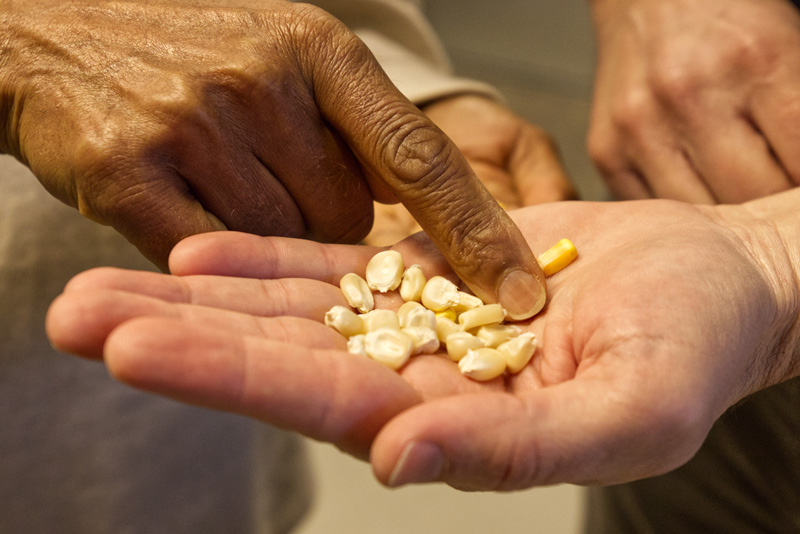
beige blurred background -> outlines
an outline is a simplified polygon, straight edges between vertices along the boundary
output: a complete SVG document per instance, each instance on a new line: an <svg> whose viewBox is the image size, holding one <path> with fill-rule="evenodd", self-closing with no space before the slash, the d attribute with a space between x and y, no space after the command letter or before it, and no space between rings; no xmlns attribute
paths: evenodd
<svg viewBox="0 0 800 534"><path fill-rule="evenodd" d="M585 138L589 115L594 57L592 32L586 0L425 0L428 14L447 47L458 73L491 82L505 95L510 106L524 117L548 130L559 144L566 165L583 200L604 200L606 192L587 156ZM496 534L519 533L575 534L580 526L582 489L566 485L505 494L459 492L440 484L388 490L376 482L368 465L344 456L330 445L308 442L317 481L317 499L309 517L299 530L299 534Z"/></svg>

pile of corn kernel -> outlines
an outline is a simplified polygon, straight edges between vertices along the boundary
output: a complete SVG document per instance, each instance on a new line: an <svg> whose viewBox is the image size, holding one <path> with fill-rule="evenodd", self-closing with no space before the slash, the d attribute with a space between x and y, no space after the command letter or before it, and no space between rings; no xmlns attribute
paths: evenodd
<svg viewBox="0 0 800 534"><path fill-rule="evenodd" d="M336 305L325 314L325 324L332 327L348 339L347 345L349 353L366 356L395 370L400 368L414 355L436 353L444 345L448 357L456 363L463 375L479 381L487 381L507 373L519 373L530 361L536 349L536 336L522 330L516 325L504 323L507 312L498 304L486 304L478 297L462 291L451 281L438 275L427 279L420 266L415 264L406 268L402 256L397 251L387 250L377 254L368 262L365 279L354 273L348 273L340 279L340 289L351 308ZM537 258L547 276L559 271L576 258L578 252L569 240L564 239ZM397 289L404 303L397 311L374 308L373 290L385 293Z"/></svg>

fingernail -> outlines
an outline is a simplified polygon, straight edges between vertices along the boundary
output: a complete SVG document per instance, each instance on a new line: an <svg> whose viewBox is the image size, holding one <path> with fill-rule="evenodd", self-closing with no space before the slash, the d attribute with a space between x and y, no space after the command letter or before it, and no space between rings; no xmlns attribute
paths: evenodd
<svg viewBox="0 0 800 534"><path fill-rule="evenodd" d="M545 287L532 275L525 271L519 269L511 272L502 281L498 291L498 299L510 318L516 320L527 319L539 312L544 306L546 299Z"/></svg>
<svg viewBox="0 0 800 534"><path fill-rule="evenodd" d="M430 482L438 480L442 473L444 464L444 460L441 448L434 444L427 442L410 442L404 449L388 480L388 486L393 487L401 486L406 484Z"/></svg>

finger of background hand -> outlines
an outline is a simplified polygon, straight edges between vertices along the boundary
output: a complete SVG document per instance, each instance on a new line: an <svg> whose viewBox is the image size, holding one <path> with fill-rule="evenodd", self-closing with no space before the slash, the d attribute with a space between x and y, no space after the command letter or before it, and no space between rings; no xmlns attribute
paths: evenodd
<svg viewBox="0 0 800 534"><path fill-rule="evenodd" d="M149 296L169 302L192 304L226 309L259 316L273 316L286 315L322 321L325 313L334 305L348 305L338 287L320 281L295 278L272 280L198 275L192 276L172 276L155 273L108 268L98 268L77 275L66 286L65 293L81 293L87 290L110 289Z"/></svg>
<svg viewBox="0 0 800 534"><path fill-rule="evenodd" d="M520 143L516 145L508 164L512 179L522 201L522 206L534 205L539 203L577 199L577 192L569 179L560 157L557 147L551 138L543 131L530 125L523 126L529 133L520 137Z"/></svg>
<svg viewBox="0 0 800 534"><path fill-rule="evenodd" d="M722 203L738 203L770 195L790 188L793 184L773 155L765 138L756 130L751 122L743 117L735 116L727 118L711 113L704 113L702 119L691 125L691 136L687 138L686 152L697 172L703 179L718 201Z"/></svg>
<svg viewBox="0 0 800 534"><path fill-rule="evenodd" d="M772 91L764 91L756 94L751 105L751 111L756 128L764 136L778 161L789 177L793 186L800 185L800 136L800 92L795 84L788 85Z"/></svg>
<svg viewBox="0 0 800 534"><path fill-rule="evenodd" d="M390 486L424 482L442 481L456 488L471 490L511 490L564 482L580 484L613 484L662 473L687 461L703 439L689 439L680 431L658 433L654 431L664 420L654 425L648 405L632 410L605 380L588 380L582 379L535 391L520 397L501 393L468 395L438 399L410 409L389 422L376 438L371 456L374 471L381 482Z"/></svg>
<svg viewBox="0 0 800 534"><path fill-rule="evenodd" d="M127 322L109 336L106 347L106 364L116 378L135 387L187 402L252 416L279 427L299 432L315 439L332 442L347 452L365 458L375 434L390 418L420 401L419 395L393 371L365 358L361 358L342 352L320 350L253 337L244 337L190 325L178 320L145 318Z"/></svg>
<svg viewBox="0 0 800 534"><path fill-rule="evenodd" d="M714 203L715 198L684 154L669 117L648 91L631 91L612 111L594 106L589 142L591 152L610 189L618 198L629 200L657 197L705 204Z"/></svg>
<svg viewBox="0 0 800 534"><path fill-rule="evenodd" d="M528 317L542 308L545 300L544 276L524 238L508 216L480 183L455 145L423 114L397 91L361 42L353 37L326 44L337 53L335 57L315 58L308 67L322 112L346 141L367 170L367 175L381 178L404 204L448 260L456 273L477 295L489 302L500 301L513 317ZM357 80L343 73L357 73Z"/></svg>

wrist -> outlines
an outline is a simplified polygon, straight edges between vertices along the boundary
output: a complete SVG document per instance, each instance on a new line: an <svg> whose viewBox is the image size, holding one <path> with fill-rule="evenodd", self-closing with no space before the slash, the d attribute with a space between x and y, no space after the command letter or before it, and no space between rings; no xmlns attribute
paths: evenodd
<svg viewBox="0 0 800 534"><path fill-rule="evenodd" d="M743 246L763 275L771 290L775 311L772 321L771 338L765 341L760 359L762 364L758 366L763 376L755 386L760 389L800 375L800 209L800 187L789 191L738 205L720 205L713 208L728 227L739 236Z"/></svg>

